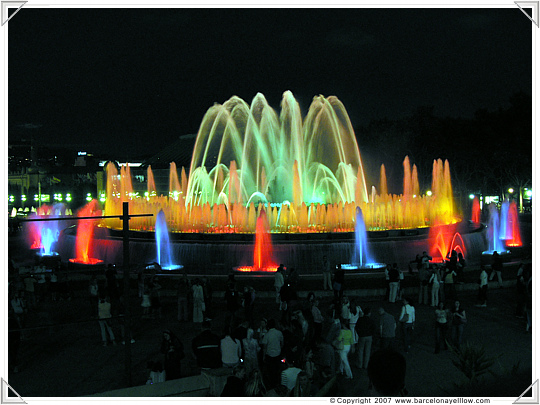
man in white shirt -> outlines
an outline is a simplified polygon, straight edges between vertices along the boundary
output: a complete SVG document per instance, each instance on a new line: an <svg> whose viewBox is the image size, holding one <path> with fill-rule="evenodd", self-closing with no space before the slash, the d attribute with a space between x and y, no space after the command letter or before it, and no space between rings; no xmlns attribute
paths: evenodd
<svg viewBox="0 0 540 405"><path fill-rule="evenodd" d="M271 382L277 383L277 380L279 376L278 372L279 372L281 357L281 352L284 342L284 338L282 332L276 328L276 322L273 318L268 321L268 330L261 342L263 349L264 361L268 369Z"/></svg>
<svg viewBox="0 0 540 405"><path fill-rule="evenodd" d="M295 387L298 374L303 370L286 361L288 368L281 372L281 385L285 386L290 392Z"/></svg>
<svg viewBox="0 0 540 405"><path fill-rule="evenodd" d="M415 317L415 308L409 304L408 299L404 298L403 301L403 305L400 317L399 319L403 326L403 332L405 353L407 353L410 348L410 341L413 329L414 329Z"/></svg>

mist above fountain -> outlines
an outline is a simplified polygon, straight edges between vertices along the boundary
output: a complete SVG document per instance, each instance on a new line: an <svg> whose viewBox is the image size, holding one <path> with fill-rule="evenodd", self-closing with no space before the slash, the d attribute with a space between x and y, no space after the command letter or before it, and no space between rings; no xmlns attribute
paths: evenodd
<svg viewBox="0 0 540 405"><path fill-rule="evenodd" d="M379 194L375 189L368 195L360 153L352 126L343 104L335 97L315 96L304 120L301 115L299 105L289 90L283 96L279 115L270 107L262 94L257 94L250 105L235 95L222 105L216 104L209 109L203 119L197 135L188 177L183 167L180 180L175 165L171 163L168 195L157 195L150 168L148 170L148 188L145 198L136 197L132 185L129 167L121 167L120 174L112 162L107 165L107 199L105 205L105 215L121 215L123 201L128 201L132 213L157 213L162 209L172 232L235 233L254 233L258 214L264 207L272 233L354 232L356 207L362 209L367 230L415 228L459 222L454 209L449 164L440 160L433 161L432 184L432 195L420 195L417 169L406 157L403 163L404 170L403 193L398 195L388 194L384 167L381 167L381 184ZM155 227L150 218L141 217L130 220L130 229L151 230ZM107 227L121 229L121 220L109 219L104 222Z"/></svg>

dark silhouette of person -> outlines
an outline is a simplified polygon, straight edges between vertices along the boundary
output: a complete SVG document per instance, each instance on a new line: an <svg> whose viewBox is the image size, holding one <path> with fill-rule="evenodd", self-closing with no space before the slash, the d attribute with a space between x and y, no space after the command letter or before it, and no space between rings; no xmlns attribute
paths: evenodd
<svg viewBox="0 0 540 405"><path fill-rule="evenodd" d="M388 348L379 350L372 354L368 366L368 375L373 396L384 396L388 397L403 396L407 394L405 387L406 365L405 357L400 353L392 349Z"/></svg>

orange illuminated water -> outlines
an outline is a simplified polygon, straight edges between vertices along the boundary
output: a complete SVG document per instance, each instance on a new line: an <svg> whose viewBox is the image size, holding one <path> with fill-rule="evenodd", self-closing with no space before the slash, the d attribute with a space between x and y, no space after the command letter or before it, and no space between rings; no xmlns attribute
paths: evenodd
<svg viewBox="0 0 540 405"><path fill-rule="evenodd" d="M130 213L156 215L161 210L165 213L170 232L222 233L255 233L258 213L265 209L270 233L354 232L356 207L363 211L366 230L371 231L391 229L417 228L456 223L461 220L454 208L449 161L434 160L430 196L419 185L417 168L406 156L403 165L403 190L401 194L388 194L385 168L381 166L380 191L370 186L372 192L369 199L360 152L352 126L344 106L336 97L316 96L303 120L298 103L290 92L284 92L280 115L271 108L262 94L257 94L250 105L238 97L233 97L222 105L216 104L209 109L203 118L195 143L188 176L184 167L179 181L175 163L171 162L168 194L139 198L134 193L128 169L122 168L120 179L113 163L107 165L107 199L105 203L105 215L122 215L122 203L128 201ZM153 217L135 217L130 220L130 230L154 230ZM122 225L120 219L107 219L104 223L107 227L120 229Z"/></svg>

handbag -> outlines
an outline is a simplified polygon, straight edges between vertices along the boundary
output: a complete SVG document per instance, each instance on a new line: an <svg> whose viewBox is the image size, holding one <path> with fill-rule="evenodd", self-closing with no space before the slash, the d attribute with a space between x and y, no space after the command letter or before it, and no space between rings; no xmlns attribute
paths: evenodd
<svg viewBox="0 0 540 405"><path fill-rule="evenodd" d="M409 318L409 315L406 311L402 318L400 318L400 322L404 323L408 322Z"/></svg>
<svg viewBox="0 0 540 405"><path fill-rule="evenodd" d="M344 349L344 345L343 340L341 340L335 339L332 343L333 347L338 350L342 350Z"/></svg>

